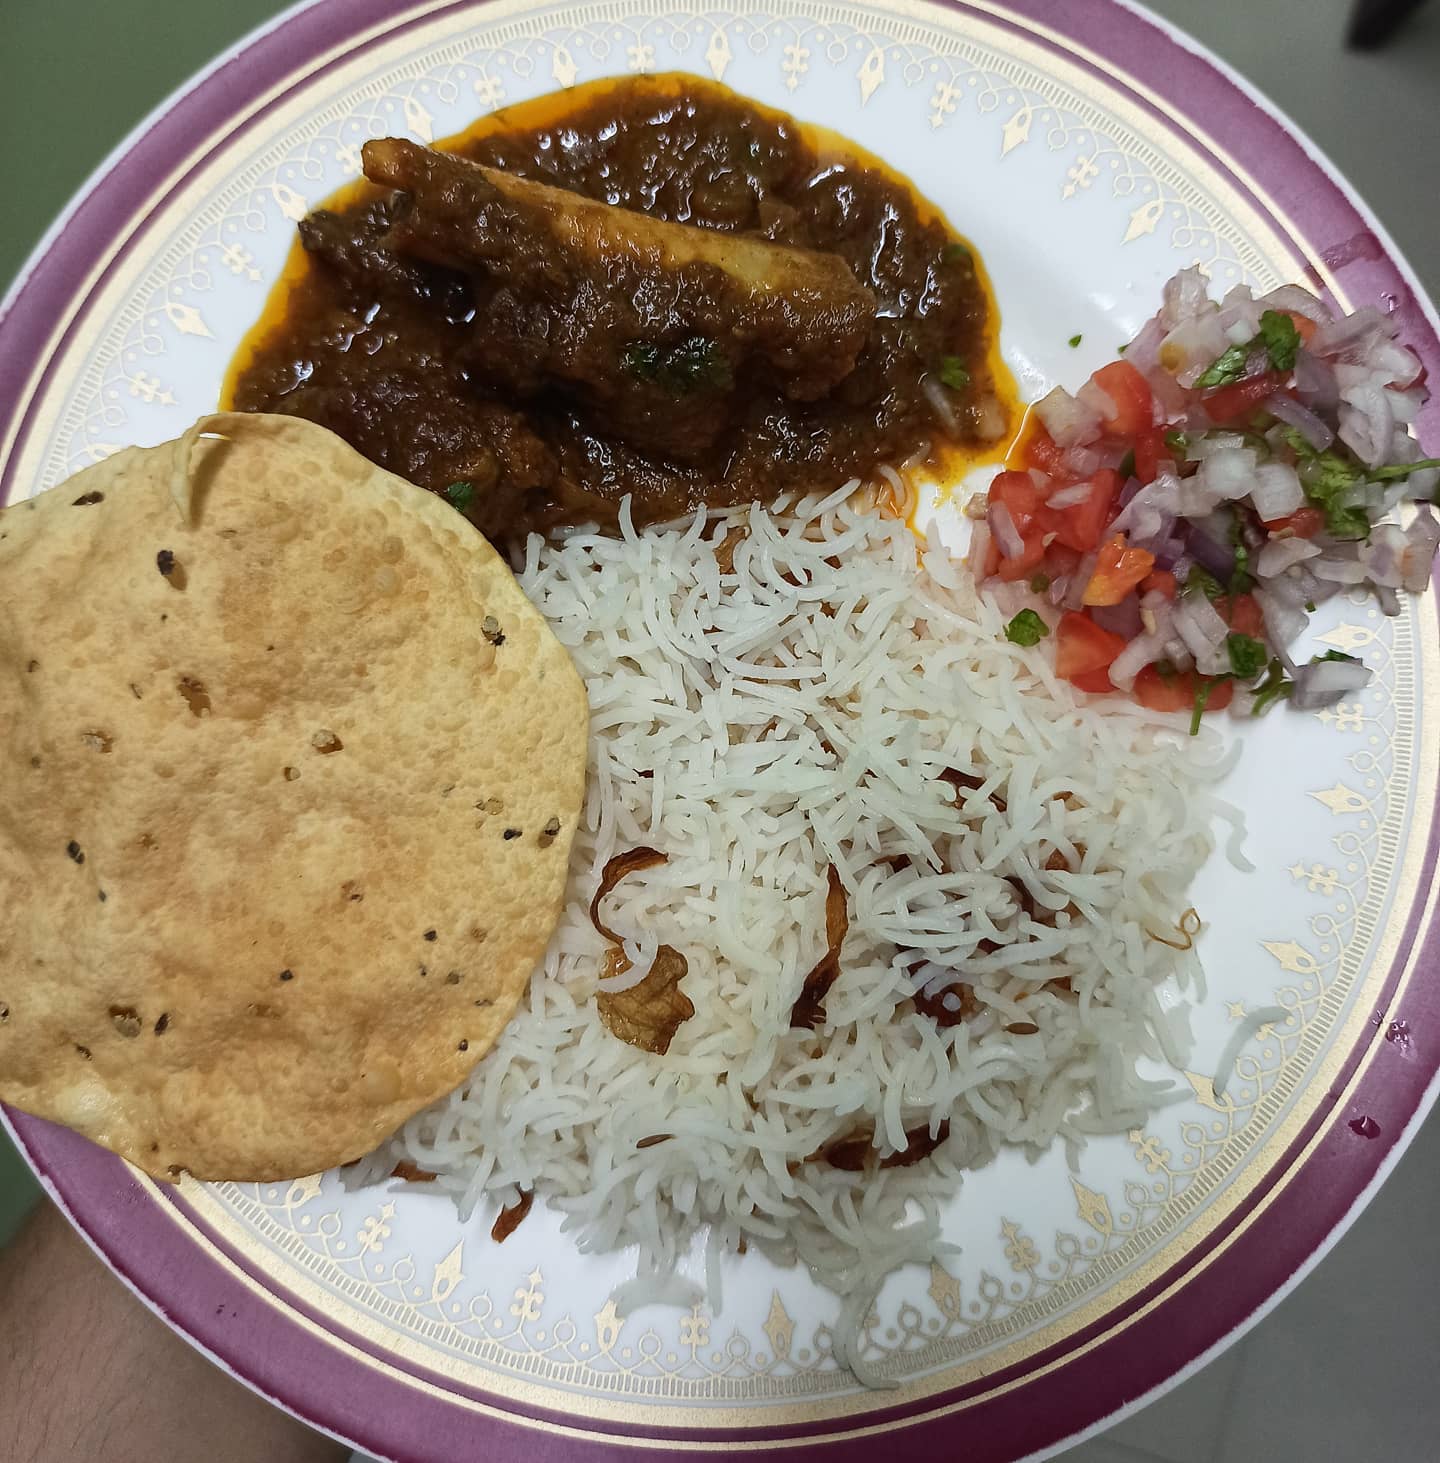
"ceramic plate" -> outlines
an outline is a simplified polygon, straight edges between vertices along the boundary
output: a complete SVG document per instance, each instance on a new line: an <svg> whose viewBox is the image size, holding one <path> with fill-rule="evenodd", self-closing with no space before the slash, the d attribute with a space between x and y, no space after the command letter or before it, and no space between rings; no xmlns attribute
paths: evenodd
<svg viewBox="0 0 1440 1463"><path fill-rule="evenodd" d="M1092 1144L1073 1173L1058 1152L1033 1167L1011 1154L970 1178L947 1223L959 1257L893 1276L864 1325L864 1355L898 1387L866 1392L835 1364L836 1299L752 1254L724 1266L723 1307L618 1313L608 1296L630 1263L580 1257L540 1208L500 1249L483 1215L463 1226L447 1203L403 1183L347 1194L331 1174L278 1185L155 1185L69 1132L11 1113L12 1131L47 1185L118 1272L175 1327L272 1399L376 1454L413 1460L482 1456L582 1460L633 1449L868 1458L878 1447L992 1463L1042 1453L1188 1371L1238 1331L1329 1245L1386 1171L1431 1097L1440 1054L1440 930L1434 923L1440 650L1433 596L1388 621L1363 602L1333 601L1313 627L1320 646L1362 653L1379 671L1367 690L1319 715L1280 714L1253 728L1227 795L1249 811L1248 877L1216 857L1198 884L1210 994L1195 1020L1193 1098L1126 1136ZM1174 269L1198 261L1219 288L1304 280L1345 307L1381 304L1440 379L1436 318L1376 223L1294 130L1192 43L1113 1L858 5L850 0L762 0L753 6L620 0L578 5L319 0L242 43L130 138L42 245L0 323L0 488L13 500L37 492L126 444L165 441L215 405L226 361L263 303L305 210L357 173L363 139L388 133L440 138L497 106L605 74L684 68L846 133L908 173L984 254L1002 307L1004 348L1027 397L1084 375L1141 325ZM1270 1004L1289 1013L1245 1045L1227 1096L1216 1100L1209 1079L1235 1022ZM1419 424L1434 449L1440 413L1432 402Z"/></svg>

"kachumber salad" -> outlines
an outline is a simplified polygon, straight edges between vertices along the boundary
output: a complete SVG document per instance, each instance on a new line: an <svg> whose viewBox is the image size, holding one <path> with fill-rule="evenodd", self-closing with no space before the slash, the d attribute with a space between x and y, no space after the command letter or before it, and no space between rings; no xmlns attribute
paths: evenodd
<svg viewBox="0 0 1440 1463"><path fill-rule="evenodd" d="M1189 1011L1206 996L1190 889L1223 821L1236 864L1239 817L1212 790L1243 742L1204 729L1204 713L1320 708L1361 688L1370 673L1350 656L1296 652L1310 612L1340 591L1370 591L1388 614L1427 584L1440 532L1428 506L1440 469L1409 430L1426 391L1419 364L1378 310L1341 315L1300 287L1212 300L1198 269L1177 274L1152 322L1073 394L1056 386L1020 425L982 260L930 203L875 158L713 84L678 76L611 81L499 113L440 148L377 138L363 150L367 182L311 212L270 305L236 356L223 411L162 448L127 451L0 515L0 764L13 797L0 837L0 1098L74 1127L158 1176L260 1181L343 1165L346 1181L430 1184L504 1241L542 1199L585 1251L635 1247L639 1266L614 1303L719 1301L720 1257L753 1249L805 1267L840 1296L836 1358L877 1386L857 1324L895 1267L944 1257L941 1220L967 1173L1010 1145L1034 1154L1142 1126L1152 1110L1188 1097ZM1007 463L971 502L968 562L911 522L919 484L1000 460ZM1243 1022L1214 1076L1220 1095L1242 1041L1286 1012L1262 1007Z"/></svg>

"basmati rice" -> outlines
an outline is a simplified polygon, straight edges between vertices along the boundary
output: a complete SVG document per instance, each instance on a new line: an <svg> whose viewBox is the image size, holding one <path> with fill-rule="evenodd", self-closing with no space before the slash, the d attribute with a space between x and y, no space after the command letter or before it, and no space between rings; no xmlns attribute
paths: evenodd
<svg viewBox="0 0 1440 1463"><path fill-rule="evenodd" d="M852 504L850 485L823 500L715 515L613 539L583 532L529 547L521 582L574 656L590 690L593 759L566 911L523 1007L465 1087L414 1119L353 1178L377 1178L403 1158L433 1173L465 1213L534 1188L587 1252L638 1245L641 1275L625 1298L693 1296L673 1279L677 1260L708 1225L707 1282L718 1291L718 1255L752 1244L779 1262L799 1261L857 1306L900 1264L942 1253L939 1216L965 1174L1008 1143L1039 1152L1061 1137L1073 1154L1087 1135L1126 1131L1174 1092L1136 1075L1137 1060L1185 1057L1186 1023L1163 1012L1154 992L1169 977L1192 981L1198 962L1144 934L1174 928L1194 875L1211 850L1209 776L1220 762L1217 738L1181 739L1128 710L1106 716L1080 706L1043 657L1007 642L1002 612L940 547L921 551L906 525ZM605 861L641 843L665 851L669 862L626 877L607 901L607 922L630 942L669 943L685 954L694 1010L662 1057L623 1044L599 1022L595 999L603 944L586 911ZM800 982L824 950L826 866L835 864L846 887L851 926L820 1029L791 1029ZM948 1136L925 1162L858 1173L838 1170L815 1156L834 1140L872 1129L882 1155L948 1122ZM961 972L979 1012L945 1028L913 1006L916 980ZM723 574L713 551L742 518L748 527ZM940 779L948 768L980 781L973 790Z"/></svg>

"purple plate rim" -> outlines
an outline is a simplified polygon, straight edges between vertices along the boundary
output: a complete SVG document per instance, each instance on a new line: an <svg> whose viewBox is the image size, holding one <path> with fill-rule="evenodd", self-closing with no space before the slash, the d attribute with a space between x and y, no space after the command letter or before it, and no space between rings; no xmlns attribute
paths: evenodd
<svg viewBox="0 0 1440 1463"><path fill-rule="evenodd" d="M157 1200L121 1161L43 1120L7 1111L5 1123L50 1193L100 1256L143 1301L231 1374L296 1415L382 1457L446 1460L482 1441L500 1457L523 1452L545 1462L627 1456L645 1448L736 1451L776 1457L808 1442L839 1461L873 1450L873 1433L906 1427L906 1444L936 1458L953 1445L959 1408L972 1463L1039 1457L1130 1410L1228 1345L1311 1268L1368 1202L1440 1090L1440 1058L1386 1040L1388 1022L1423 1030L1440 1018L1440 922L1424 918L1440 852L1440 810L1433 810L1418 890L1372 1021L1347 1056L1322 1105L1244 1202L1165 1275L1088 1330L997 1377L903 1405L798 1428L690 1431L594 1426L501 1399L446 1392L446 1379L391 1358L383 1369L351 1361L344 1330L292 1302L289 1317L255 1291L280 1291L194 1243L189 1230L204 1225L178 1196ZM1431 372L1440 375L1440 334L1408 266L1333 167L1253 89L1184 35L1120 0L1008 0L1003 6L936 0L937 5L1007 23L1122 84L1138 82L1155 125L1190 133L1186 113L1206 119L1192 136L1289 241L1317 284L1336 283L1352 301L1390 297L1404 334ZM486 0L408 9L389 0L311 0L241 41L154 113L114 152L42 241L0 312L0 429L25 440L26 343L43 344L74 299L73 285L119 236L140 232L132 201L166 180L178 158L193 158L195 137L219 141L247 101L304 74L304 63L387 21L389 35L447 9L480 8ZM1044 1412L1021 1383L1045 1370ZM1440 428L1440 399L1421 414L1424 430Z"/></svg>

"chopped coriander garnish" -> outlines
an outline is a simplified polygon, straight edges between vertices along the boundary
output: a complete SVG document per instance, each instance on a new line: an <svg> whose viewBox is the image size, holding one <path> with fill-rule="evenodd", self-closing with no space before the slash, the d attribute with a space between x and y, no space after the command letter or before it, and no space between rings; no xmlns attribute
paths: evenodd
<svg viewBox="0 0 1440 1463"><path fill-rule="evenodd" d="M1178 454L1182 456L1186 453L1190 440L1185 432L1177 430L1170 430L1165 432L1163 440L1167 448L1174 454Z"/></svg>
<svg viewBox="0 0 1440 1463"><path fill-rule="evenodd" d="M1387 482L1403 480L1418 471L1434 468L1440 468L1440 458L1430 458L1402 464L1395 464L1375 469L1367 469L1364 475L1367 481Z"/></svg>
<svg viewBox="0 0 1440 1463"><path fill-rule="evenodd" d="M1230 538L1235 557L1229 588L1231 594L1244 593L1250 587L1251 579L1249 572L1250 553L1244 539L1241 517L1238 512L1231 519Z"/></svg>
<svg viewBox="0 0 1440 1463"><path fill-rule="evenodd" d="M1357 664L1361 663L1358 657L1340 651L1336 649L1331 649L1320 655L1311 657L1311 663L1316 664L1324 662L1337 662Z"/></svg>
<svg viewBox="0 0 1440 1463"><path fill-rule="evenodd" d="M1202 592L1207 599L1214 600L1221 597L1225 594L1224 586L1207 570L1199 564L1194 564L1190 567L1183 588L1186 593Z"/></svg>
<svg viewBox="0 0 1440 1463"><path fill-rule="evenodd" d="M660 367L660 352L658 347L648 342L633 342L624 350L622 358L625 369L632 375L642 380L651 381L657 378Z"/></svg>
<svg viewBox="0 0 1440 1463"><path fill-rule="evenodd" d="M1230 632L1226 638L1226 647L1232 671L1238 679L1249 680L1260 674L1267 665L1267 650L1263 642L1253 637L1237 632Z"/></svg>
<svg viewBox="0 0 1440 1463"><path fill-rule="evenodd" d="M625 369L639 380L657 383L676 395L684 395L706 388L728 388L732 379L730 363L715 341L698 335L669 347L660 347L650 342L633 342L623 351L622 359Z"/></svg>
<svg viewBox="0 0 1440 1463"><path fill-rule="evenodd" d="M450 483L443 491L445 498L458 510L462 512L466 511L472 502L475 490L473 482L462 480Z"/></svg>
<svg viewBox="0 0 1440 1463"><path fill-rule="evenodd" d="M1307 613L1314 614L1318 608L1314 601L1305 601L1305 608Z"/></svg>
<svg viewBox="0 0 1440 1463"><path fill-rule="evenodd" d="M1196 677L1192 715L1189 730L1190 736L1198 736L1202 717L1214 688L1223 681L1230 680L1230 676L1221 676L1213 678Z"/></svg>
<svg viewBox="0 0 1440 1463"><path fill-rule="evenodd" d="M1121 344L1118 348L1118 354L1123 356L1127 350L1129 342Z"/></svg>
<svg viewBox="0 0 1440 1463"><path fill-rule="evenodd" d="M1006 627L1006 638L1013 643L1025 647L1032 647L1049 634L1048 626L1034 610L1027 608L1016 614Z"/></svg>
<svg viewBox="0 0 1440 1463"><path fill-rule="evenodd" d="M1043 593L1049 589L1051 582L1050 575L1041 572L1033 575L1029 582L1029 587L1032 593Z"/></svg>
<svg viewBox="0 0 1440 1463"><path fill-rule="evenodd" d="M1267 310L1261 315L1258 338L1265 348L1274 370L1287 372L1293 368L1300 343L1299 333L1290 315L1277 311Z"/></svg>
<svg viewBox="0 0 1440 1463"><path fill-rule="evenodd" d="M1118 473L1122 484L1135 475L1136 465L1134 450L1130 449L1119 463Z"/></svg>
<svg viewBox="0 0 1440 1463"><path fill-rule="evenodd" d="M941 258L944 263L971 262L973 257L971 251L965 244L958 242L953 242L946 245L942 251Z"/></svg>
<svg viewBox="0 0 1440 1463"><path fill-rule="evenodd" d="M954 390L962 390L970 383L971 377L961 357L948 355L941 358L938 374L941 382L947 387Z"/></svg>
<svg viewBox="0 0 1440 1463"><path fill-rule="evenodd" d="M1069 338L1068 344L1072 349L1079 347L1082 341L1082 335L1078 333Z"/></svg>
<svg viewBox="0 0 1440 1463"><path fill-rule="evenodd" d="M1266 678L1257 685L1253 693L1251 716L1260 716L1272 706L1277 700L1289 697L1293 691L1294 683L1285 676L1283 663L1276 657L1270 661Z"/></svg>
<svg viewBox="0 0 1440 1463"><path fill-rule="evenodd" d="M1248 355L1248 348L1242 344L1229 347L1201 376L1195 384L1202 389L1229 385L1239 380L1243 372Z"/></svg>

